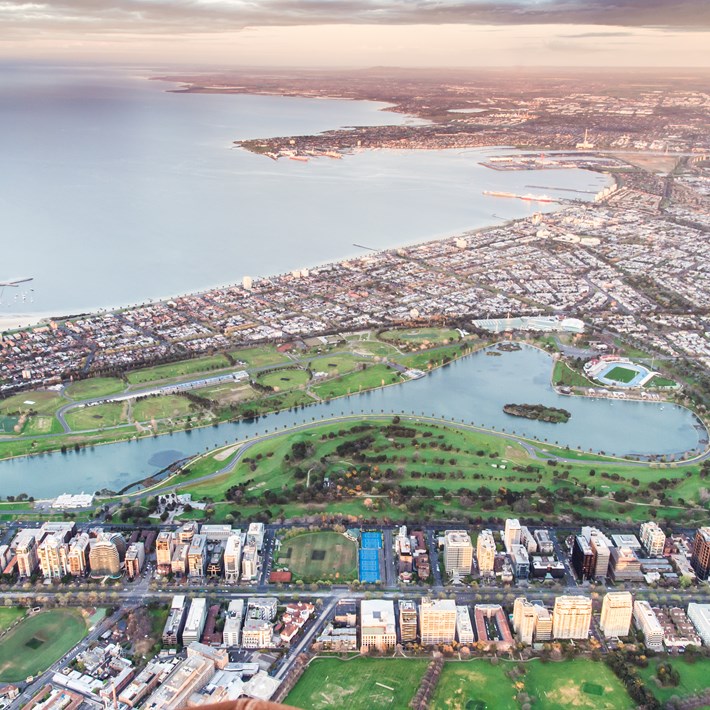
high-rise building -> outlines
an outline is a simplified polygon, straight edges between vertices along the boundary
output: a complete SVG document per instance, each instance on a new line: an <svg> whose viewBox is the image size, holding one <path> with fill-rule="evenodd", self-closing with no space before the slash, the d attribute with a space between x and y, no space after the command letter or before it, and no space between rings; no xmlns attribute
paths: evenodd
<svg viewBox="0 0 710 710"><path fill-rule="evenodd" d="M442 643L450 643L455 640L457 612L455 600L436 600L428 598L422 598L420 605L419 613L420 633L420 640L423 645L432 645Z"/></svg>
<svg viewBox="0 0 710 710"><path fill-rule="evenodd" d="M59 579L67 575L69 570L68 559L68 545L56 534L49 534L44 539L37 549L39 565L42 573L45 579Z"/></svg>
<svg viewBox="0 0 710 710"><path fill-rule="evenodd" d="M250 597L248 603L248 617L255 618L271 621L276 618L278 603L277 597Z"/></svg>
<svg viewBox="0 0 710 710"><path fill-rule="evenodd" d="M162 636L163 645L176 645L182 643L182 634L186 619L188 608L184 595L177 595L173 597L167 620L165 624Z"/></svg>
<svg viewBox="0 0 710 710"><path fill-rule="evenodd" d="M103 538L99 538L90 545L89 562L91 576L95 578L107 577L116 578L120 577L121 571L119 552L117 546L110 540Z"/></svg>
<svg viewBox="0 0 710 710"><path fill-rule="evenodd" d="M582 527L582 536L587 540L594 555L595 568L593 578L598 579L602 579L606 578L609 572L610 552L613 544L599 529L592 527Z"/></svg>
<svg viewBox="0 0 710 710"><path fill-rule="evenodd" d="M273 624L268 621L256 618L252 618L248 617L244 624L242 632L242 647L249 649L268 648L273 645Z"/></svg>
<svg viewBox="0 0 710 710"><path fill-rule="evenodd" d="M517 544L513 544L509 549L509 554L513 570L516 580L528 579L530 575L530 561L528 552L525 546Z"/></svg>
<svg viewBox="0 0 710 710"><path fill-rule="evenodd" d="M444 560L446 572L450 575L469 575L471 571L471 567L473 558L473 548L470 536L465 530L446 530L444 537Z"/></svg>
<svg viewBox="0 0 710 710"><path fill-rule="evenodd" d="M174 550L171 562L170 572L175 575L182 576L186 574L188 569L187 560L188 553L190 546L188 543L177 543Z"/></svg>
<svg viewBox="0 0 710 710"><path fill-rule="evenodd" d="M477 543L477 559L480 575L490 575L494 574L495 564L496 546L494 537L490 530L482 530L478 536Z"/></svg>
<svg viewBox="0 0 710 710"><path fill-rule="evenodd" d="M176 544L175 535L169 531L161 531L157 536L155 545L156 553L156 559L158 572L162 574L169 574L172 570L172 560Z"/></svg>
<svg viewBox="0 0 710 710"><path fill-rule="evenodd" d="M90 544L90 539L87 533L82 532L71 540L68 555L68 563L69 573L73 576L81 577L87 573L88 567L88 555Z"/></svg>
<svg viewBox="0 0 710 710"><path fill-rule="evenodd" d="M629 633L633 611L633 602L631 592L611 592L606 594L603 600L600 623L600 627L606 638L621 637L629 636Z"/></svg>
<svg viewBox="0 0 710 710"><path fill-rule="evenodd" d="M254 522L249 525L246 535L248 545L254 545L259 553L261 552L265 535L265 527L264 523L258 522Z"/></svg>
<svg viewBox="0 0 710 710"><path fill-rule="evenodd" d="M256 580L259 572L260 560L258 550L255 544L247 544L242 548L241 575L242 580L247 582Z"/></svg>
<svg viewBox="0 0 710 710"><path fill-rule="evenodd" d="M229 583L234 583L238 582L240 574L242 551L241 534L234 533L227 538L224 556L224 568L225 580Z"/></svg>
<svg viewBox="0 0 710 710"><path fill-rule="evenodd" d="M192 521L183 524L177 531L177 541L184 544L190 544L195 536L198 532L198 526L196 522Z"/></svg>
<svg viewBox="0 0 710 710"><path fill-rule="evenodd" d="M610 551L609 577L615 582L622 581L643 582L643 575L641 571L641 563L633 550L628 547L613 547Z"/></svg>
<svg viewBox="0 0 710 710"><path fill-rule="evenodd" d="M205 598L194 598L191 602L184 627L182 632L182 636L184 645L200 640L205 624L207 616L207 603Z"/></svg>
<svg viewBox="0 0 710 710"><path fill-rule="evenodd" d="M554 554L554 545L549 535L549 532L545 529L538 529L533 533L538 549L538 554L542 556L549 556Z"/></svg>
<svg viewBox="0 0 710 710"><path fill-rule="evenodd" d="M187 556L187 562L188 576L196 578L204 577L207 563L207 541L205 536L201 534L195 534L191 541Z"/></svg>
<svg viewBox="0 0 710 710"><path fill-rule="evenodd" d="M552 636L552 617L549 612L541 603L531 602L523 597L515 598L513 613L513 627L516 638L521 643L528 644L550 640Z"/></svg>
<svg viewBox="0 0 710 710"><path fill-rule="evenodd" d="M649 557L662 557L666 539L666 536L662 530L655 521L644 522L640 527L640 536L641 542Z"/></svg>
<svg viewBox="0 0 710 710"><path fill-rule="evenodd" d="M415 602L411 600L400 600L398 605L399 611L399 617L400 639L401 643L411 642L416 640L418 623L417 618L417 610Z"/></svg>
<svg viewBox="0 0 710 710"><path fill-rule="evenodd" d="M702 527L696 531L691 559L691 564L698 578L702 580L707 580L710 573L710 527Z"/></svg>
<svg viewBox="0 0 710 710"><path fill-rule="evenodd" d="M588 639L592 618L592 602L591 598L580 596L563 596L556 597L553 613L553 638L558 639Z"/></svg>
<svg viewBox="0 0 710 710"><path fill-rule="evenodd" d="M644 643L650 650L659 651L663 650L664 630L649 602L642 600L635 600L633 607L633 617L636 625L641 631L644 637Z"/></svg>
<svg viewBox="0 0 710 710"><path fill-rule="evenodd" d="M521 526L518 519L506 519L504 534L504 542L506 551L510 552L512 545L519 545L521 541Z"/></svg>
<svg viewBox="0 0 710 710"><path fill-rule="evenodd" d="M205 686L214 673L215 669L215 664L213 660L199 654L190 656L178 663L168 677L163 681L146 701L143 707L147 710L172 710L188 707L188 700L191 695Z"/></svg>
<svg viewBox="0 0 710 710"><path fill-rule="evenodd" d="M244 612L244 599L235 599L230 602L227 613L223 633L223 640L225 645L235 647L240 645L240 638Z"/></svg>
<svg viewBox="0 0 710 710"><path fill-rule="evenodd" d="M38 564L37 543L34 531L23 529L17 535L13 541L17 561L18 573L21 578L31 577L38 568Z"/></svg>
<svg viewBox="0 0 710 710"><path fill-rule="evenodd" d="M457 641L461 644L470 644L474 643L475 639L469 608L466 606L456 605L456 635Z"/></svg>
<svg viewBox="0 0 710 710"><path fill-rule="evenodd" d="M362 600L361 605L361 647L369 649L373 648L379 651L384 651L392 648L397 644L395 622L394 603L390 600Z"/></svg>
<svg viewBox="0 0 710 710"><path fill-rule="evenodd" d="M138 541L129 545L126 553L125 562L125 568L128 579L132 580L138 578L141 573L145 559L145 546L143 542Z"/></svg>
<svg viewBox="0 0 710 710"><path fill-rule="evenodd" d="M593 579L595 572L595 557L594 552L586 539L583 536L579 535L574 538L571 558L571 562L576 574L581 581Z"/></svg>
<svg viewBox="0 0 710 710"><path fill-rule="evenodd" d="M703 645L710 646L710 604L701 604L693 602L688 605L687 616L693 624L698 634L702 640Z"/></svg>

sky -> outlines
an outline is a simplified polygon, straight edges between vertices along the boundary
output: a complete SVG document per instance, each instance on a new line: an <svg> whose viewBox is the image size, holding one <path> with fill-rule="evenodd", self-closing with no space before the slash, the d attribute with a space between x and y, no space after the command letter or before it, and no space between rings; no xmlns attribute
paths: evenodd
<svg viewBox="0 0 710 710"><path fill-rule="evenodd" d="M156 62L174 66L274 65L353 67L378 65L425 66L710 66L710 0L0 0L0 58L16 60Z"/></svg>

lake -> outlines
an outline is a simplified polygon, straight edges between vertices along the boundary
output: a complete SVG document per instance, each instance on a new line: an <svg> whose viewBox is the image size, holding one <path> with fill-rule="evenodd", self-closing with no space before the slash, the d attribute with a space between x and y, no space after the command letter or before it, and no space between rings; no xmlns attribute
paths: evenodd
<svg viewBox="0 0 710 710"><path fill-rule="evenodd" d="M322 417L373 412L424 414L455 419L562 445L620 455L678 454L697 449L701 438L694 415L687 409L666 403L603 400L558 395L551 386L552 357L536 348L525 346L519 351L507 352L499 357L488 357L482 352L465 357L419 379L291 412L287 411L262 417L257 421L232 423L136 441L100 446L78 452L48 454L0 462L0 488L4 495L24 492L37 497L49 497L64 492L91 492L105 487L116 490L156 473L176 460L227 443ZM567 409L573 415L567 424L552 424L508 416L501 410L505 403L543 404Z"/></svg>

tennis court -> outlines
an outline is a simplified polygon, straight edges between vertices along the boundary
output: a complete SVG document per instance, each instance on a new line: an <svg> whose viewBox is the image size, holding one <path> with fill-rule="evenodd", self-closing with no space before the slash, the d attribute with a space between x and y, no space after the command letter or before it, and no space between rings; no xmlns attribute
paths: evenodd
<svg viewBox="0 0 710 710"><path fill-rule="evenodd" d="M361 537L361 548L359 551L359 578L360 582L369 583L376 583L381 580L380 573L380 552L382 548L382 534L379 532L362 532Z"/></svg>

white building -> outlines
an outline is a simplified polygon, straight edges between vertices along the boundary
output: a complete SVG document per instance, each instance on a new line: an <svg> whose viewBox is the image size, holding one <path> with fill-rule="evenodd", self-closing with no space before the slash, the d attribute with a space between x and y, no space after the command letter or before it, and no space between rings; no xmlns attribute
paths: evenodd
<svg viewBox="0 0 710 710"><path fill-rule="evenodd" d="M688 617L695 627L704 645L710 646L710 604L701 604L693 602L688 605L687 614Z"/></svg>
<svg viewBox="0 0 710 710"><path fill-rule="evenodd" d="M521 541L521 526L518 519L506 519L504 535L504 542L506 551L510 552L513 545L519 545Z"/></svg>
<svg viewBox="0 0 710 710"><path fill-rule="evenodd" d="M227 539L224 555L224 566L225 580L229 583L236 583L239 579L241 566L242 550L241 534L236 534L232 533Z"/></svg>
<svg viewBox="0 0 710 710"><path fill-rule="evenodd" d="M470 644L474 643L475 639L470 613L468 607L456 605L456 635L457 639L460 644Z"/></svg>
<svg viewBox="0 0 710 710"><path fill-rule="evenodd" d="M469 534L463 530L446 530L444 537L444 560L446 572L450 575L469 575L471 571L471 567L473 558L473 546Z"/></svg>
<svg viewBox="0 0 710 710"><path fill-rule="evenodd" d="M397 644L394 605L392 600L381 600L361 600L361 647L368 649L372 648L382 651L392 648Z"/></svg>
<svg viewBox="0 0 710 710"><path fill-rule="evenodd" d="M244 613L244 599L235 599L230 602L227 612L223 633L223 641L225 645L235 647L240 645L241 635L241 631Z"/></svg>
<svg viewBox="0 0 710 710"><path fill-rule="evenodd" d="M655 521L651 521L641 524L640 531L641 542L649 557L662 557L666 539L666 536L662 530Z"/></svg>
<svg viewBox="0 0 710 710"><path fill-rule="evenodd" d="M600 627L606 638L625 637L629 635L633 611L633 600L630 592L612 592L605 595L603 601L601 614Z"/></svg>
<svg viewBox="0 0 710 710"><path fill-rule="evenodd" d="M648 601L636 600L634 603L634 608L633 615L636 625L641 631L644 637L644 643L650 649L656 651L663 651L664 630Z"/></svg>
<svg viewBox="0 0 710 710"><path fill-rule="evenodd" d="M192 642L199 641L203 631L207 616L207 603L205 598L196 598L192 600L182 635L184 646Z"/></svg>

